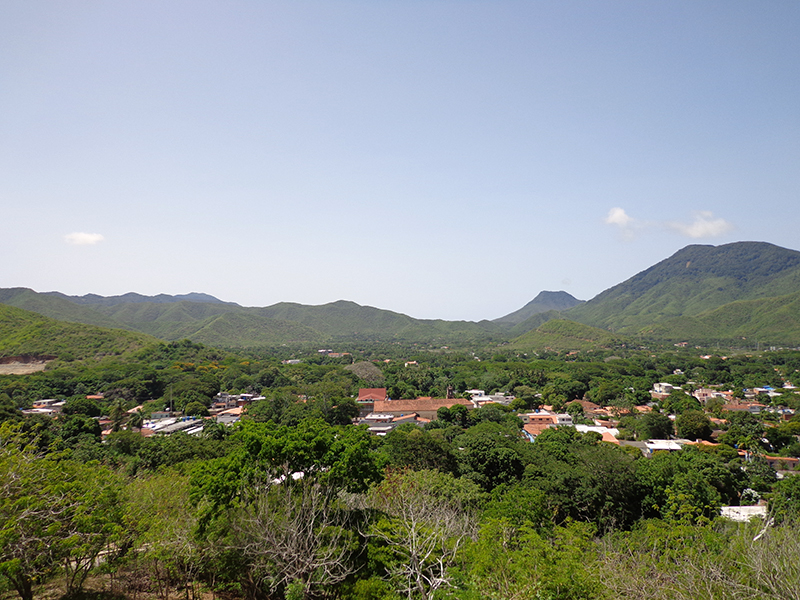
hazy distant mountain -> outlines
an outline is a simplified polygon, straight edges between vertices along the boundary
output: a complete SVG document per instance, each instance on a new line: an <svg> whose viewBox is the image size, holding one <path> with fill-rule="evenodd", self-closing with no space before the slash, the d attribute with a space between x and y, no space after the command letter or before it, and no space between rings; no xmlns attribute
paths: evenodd
<svg viewBox="0 0 800 600"><path fill-rule="evenodd" d="M88 294L81 296L70 296L57 292L45 292L44 294L65 298L75 303L80 304L110 306L121 304L140 303L172 303L186 301L201 303L216 303L235 304L224 302L209 294L194 292L187 294L173 295L161 294L154 296L147 296L132 292L121 295L113 296L102 296L94 294Z"/></svg>
<svg viewBox="0 0 800 600"><path fill-rule="evenodd" d="M565 312L563 317L597 327L632 333L680 317L694 317L736 301L762 299L800 292L800 252L761 242L739 242L719 246L691 245L629 279L603 292L594 298Z"/></svg>
<svg viewBox="0 0 800 600"><path fill-rule="evenodd" d="M520 309L502 317L493 320L492 322L515 325L521 323L534 315L551 311L563 311L583 303L565 291L542 291L531 301Z"/></svg>

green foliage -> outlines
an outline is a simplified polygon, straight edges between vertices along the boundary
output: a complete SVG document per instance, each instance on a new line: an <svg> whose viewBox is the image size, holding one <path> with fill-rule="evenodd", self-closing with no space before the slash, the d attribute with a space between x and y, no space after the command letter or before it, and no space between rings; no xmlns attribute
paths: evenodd
<svg viewBox="0 0 800 600"><path fill-rule="evenodd" d="M794 475L786 478L778 482L774 487L774 492L770 500L769 506L772 515L777 523L792 523L796 525L800 520L800 477Z"/></svg>
<svg viewBox="0 0 800 600"><path fill-rule="evenodd" d="M295 427L279 426L272 423L243 422L240 428L229 437L235 448L225 456L208 462L194 472L192 496L194 502L203 502L202 525L212 521L220 508L229 506L239 497L245 486L257 482L279 478L287 479L302 473L302 478L317 480L324 484L356 492L364 491L370 483L379 479L379 471L371 447L372 443L366 428L331 426L319 419L305 419Z"/></svg>
<svg viewBox="0 0 800 600"><path fill-rule="evenodd" d="M620 427L632 432L634 432L636 439L640 440L659 439L669 439L673 433L673 424L670 418L664 414L655 411L623 417L620 421Z"/></svg>
<svg viewBox="0 0 800 600"><path fill-rule="evenodd" d="M561 524L568 519L593 523L602 531L631 525L639 516L639 492L636 483L636 459L618 447L598 442L596 436L582 435L568 426L542 431L533 445L531 461L525 469L525 480L529 486L539 489L546 495L551 513L556 523Z"/></svg>
<svg viewBox="0 0 800 600"><path fill-rule="evenodd" d="M697 411L703 411L699 401L695 397L688 394L682 390L674 389L661 403L661 408L665 413L679 415L688 410Z"/></svg>
<svg viewBox="0 0 800 600"><path fill-rule="evenodd" d="M707 440L711 439L712 428L710 419L701 411L689 409L681 413L676 419L675 423L678 436L685 439L696 440L700 439Z"/></svg>
<svg viewBox="0 0 800 600"><path fill-rule="evenodd" d="M481 597L499 600L530 598L546 598L562 600L572 600L600 598L602 593L593 578L592 566L596 559L596 551L592 539L594 530L585 524L572 523L564 527L556 527L547 537L527 526L515 527L509 521L502 519L489 519L483 523L478 540L468 548L465 558L465 567L469 572L471 584Z"/></svg>
<svg viewBox="0 0 800 600"><path fill-rule="evenodd" d="M101 410L99 406L95 401L85 398L76 398L68 401L66 403L62 410L63 413L67 415L81 415L91 417L99 417L101 414Z"/></svg>
<svg viewBox="0 0 800 600"><path fill-rule="evenodd" d="M729 424L727 431L719 437L719 441L738 448L753 450L759 450L761 447L761 440L764 435L764 425L754 416L748 412L744 411L738 411L736 412L731 412L726 415Z"/></svg>
<svg viewBox="0 0 800 600"><path fill-rule="evenodd" d="M396 467L408 467L415 470L434 469L444 472L457 473L458 469L456 452L452 445L442 434L441 430L424 430L413 424L405 424L394 429L385 437L384 450L388 458L389 464Z"/></svg>
<svg viewBox="0 0 800 600"><path fill-rule="evenodd" d="M593 327L576 322L558 319L554 319L546 322L535 329L527 332L511 341L509 348L513 350L524 351L532 351L546 349L560 351L583 351L618 347L628 342L626 338L612 334L605 330Z"/></svg>
<svg viewBox="0 0 800 600"><path fill-rule="evenodd" d="M114 474L94 464L82 464L65 459L36 457L19 432L5 424L0 426L0 574L7 578L23 600L33 600L33 584L45 581L60 564L65 570L68 593L80 590L99 552L119 535L122 518L119 495L120 485Z"/></svg>

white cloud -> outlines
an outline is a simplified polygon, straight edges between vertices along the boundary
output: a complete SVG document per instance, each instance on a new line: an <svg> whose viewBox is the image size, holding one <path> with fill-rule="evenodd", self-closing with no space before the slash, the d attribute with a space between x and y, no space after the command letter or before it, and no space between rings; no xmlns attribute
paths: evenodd
<svg viewBox="0 0 800 600"><path fill-rule="evenodd" d="M637 220L627 214L624 209L617 207L613 207L604 219L604 223L617 227L623 239L630 240L634 238L637 229L642 226Z"/></svg>
<svg viewBox="0 0 800 600"><path fill-rule="evenodd" d="M604 222L611 225L616 225L625 228L633 222L633 218L628 215L627 214L624 209L617 207L613 207L609 212L607 216L605 217Z"/></svg>
<svg viewBox="0 0 800 600"><path fill-rule="evenodd" d="M96 233L73 232L64 236L66 243L73 245L94 245L104 240L104 236L100 234Z"/></svg>
<svg viewBox="0 0 800 600"><path fill-rule="evenodd" d="M734 228L733 224L721 218L714 218L713 213L709 211L699 211L694 213L694 220L690 223L671 222L666 224L669 228L687 237L696 239L701 238L716 237L726 233Z"/></svg>

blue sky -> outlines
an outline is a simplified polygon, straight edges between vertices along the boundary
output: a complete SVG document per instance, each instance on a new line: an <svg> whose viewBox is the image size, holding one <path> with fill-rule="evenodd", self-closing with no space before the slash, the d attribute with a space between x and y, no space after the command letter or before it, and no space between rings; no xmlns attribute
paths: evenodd
<svg viewBox="0 0 800 600"><path fill-rule="evenodd" d="M342 298L423 318L480 320L512 313L543 290L564 290L586 300L689 245L755 240L800 250L800 2L707 2L363 1L38 1L0 3L0 287L20 286L78 294L204 292L251 307L286 301L317 305Z"/></svg>

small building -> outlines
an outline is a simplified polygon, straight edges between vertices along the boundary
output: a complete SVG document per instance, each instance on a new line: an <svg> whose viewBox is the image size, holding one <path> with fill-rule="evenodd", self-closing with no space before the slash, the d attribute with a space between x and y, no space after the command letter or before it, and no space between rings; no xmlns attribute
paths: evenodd
<svg viewBox="0 0 800 600"><path fill-rule="evenodd" d="M659 451L678 451L682 449L682 446L678 442L670 440L651 440L645 441L645 445L649 454Z"/></svg>
<svg viewBox="0 0 800 600"><path fill-rule="evenodd" d="M671 384L664 382L654 383L652 393L659 394L669 395L676 387Z"/></svg>
<svg viewBox="0 0 800 600"><path fill-rule="evenodd" d="M386 388L360 388L356 401L360 409L359 416L363 418L372 412L376 401L384 401L388 400L388 397Z"/></svg>
<svg viewBox="0 0 800 600"><path fill-rule="evenodd" d="M765 519L767 515L767 505L757 505L753 506L721 506L721 516L728 519L739 522L748 522L754 517Z"/></svg>
<svg viewBox="0 0 800 600"><path fill-rule="evenodd" d="M385 400L376 400L373 406L374 412L385 413L389 413L395 416L399 416L411 413L417 413L420 417L428 419L436 419L438 409L442 407L450 408L456 405L462 405L470 409L474 407L473 403L469 400L462 398L443 398L421 397L416 399L398 400L387 399Z"/></svg>
<svg viewBox="0 0 800 600"><path fill-rule="evenodd" d="M365 417L359 420L359 424L367 425L370 433L379 436L384 436L398 426L407 423L411 423L415 425L422 426L431 421L430 420L419 416L416 412L397 416L390 413L371 413Z"/></svg>

